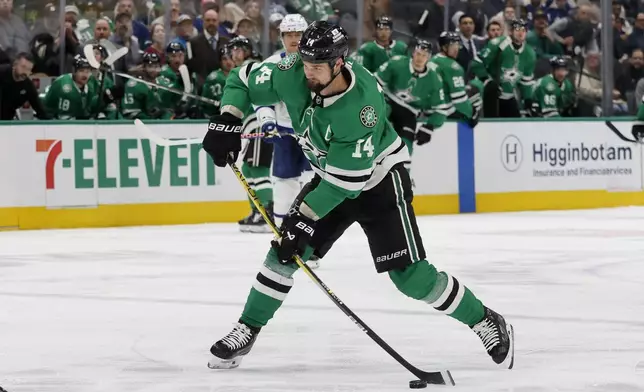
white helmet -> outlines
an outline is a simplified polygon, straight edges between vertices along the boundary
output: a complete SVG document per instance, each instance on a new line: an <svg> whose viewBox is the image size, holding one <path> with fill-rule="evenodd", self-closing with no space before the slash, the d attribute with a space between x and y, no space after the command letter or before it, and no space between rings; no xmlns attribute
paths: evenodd
<svg viewBox="0 0 644 392"><path fill-rule="evenodd" d="M299 14L287 14L282 20L279 27L280 33L293 32L303 32L308 28L308 24L303 16Z"/></svg>

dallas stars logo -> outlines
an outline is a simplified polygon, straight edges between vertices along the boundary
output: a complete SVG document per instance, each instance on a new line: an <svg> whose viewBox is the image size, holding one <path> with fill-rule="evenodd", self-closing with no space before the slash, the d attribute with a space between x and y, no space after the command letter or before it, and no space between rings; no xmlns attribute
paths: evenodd
<svg viewBox="0 0 644 392"><path fill-rule="evenodd" d="M288 55L281 60L277 65L278 68L283 71L287 70L293 67L295 64L297 60L297 56L294 52L293 54Z"/></svg>
<svg viewBox="0 0 644 392"><path fill-rule="evenodd" d="M378 117L375 110L372 106L366 106L361 110L360 115L360 119L362 123L365 127L371 128L375 126L377 124L378 118Z"/></svg>

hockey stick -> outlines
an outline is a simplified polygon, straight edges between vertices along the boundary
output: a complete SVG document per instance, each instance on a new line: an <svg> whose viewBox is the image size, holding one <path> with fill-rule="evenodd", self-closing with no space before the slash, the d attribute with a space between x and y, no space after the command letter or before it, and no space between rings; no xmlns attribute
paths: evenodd
<svg viewBox="0 0 644 392"><path fill-rule="evenodd" d="M642 141L641 141L634 139L630 139L623 135L611 121L605 121L606 126L614 133L623 141L631 143L642 144Z"/></svg>
<svg viewBox="0 0 644 392"><path fill-rule="evenodd" d="M103 68L101 65L96 59L94 53L93 44L84 45L83 52L91 67L100 71L100 77L101 75L98 99L99 103L96 113L91 117L95 118L99 115L103 101L103 96L107 71L116 61L128 53L128 47L122 47L109 54L109 56L103 61Z"/></svg>
<svg viewBox="0 0 644 392"><path fill-rule="evenodd" d="M309 267L298 255L294 255L294 261L340 310L375 342L400 364L421 380L429 384L450 385L455 385L454 381L449 371L427 372L421 370L411 364L389 345L353 312ZM279 238L280 234L278 229L272 221L257 196L255 191L251 188L246 179L235 163L229 160L228 164L251 200L277 238ZM137 119L135 122L136 127L140 129L143 134L150 135L155 135L143 122ZM150 140L156 140L152 137Z"/></svg>
<svg viewBox="0 0 644 392"><path fill-rule="evenodd" d="M203 137L197 138L175 139L170 139L164 138L158 135L153 132L139 119L135 119L134 122L136 127L138 131L148 139L152 141L157 145L166 147L175 146L179 146L197 144L201 144L203 140ZM242 135L242 139L252 139L264 137L266 135L263 133L254 134Z"/></svg>

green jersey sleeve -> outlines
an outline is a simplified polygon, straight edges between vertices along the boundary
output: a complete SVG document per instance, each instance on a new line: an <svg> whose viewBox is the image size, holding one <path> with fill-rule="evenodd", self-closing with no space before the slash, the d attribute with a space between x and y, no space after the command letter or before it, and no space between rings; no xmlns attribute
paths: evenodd
<svg viewBox="0 0 644 392"><path fill-rule="evenodd" d="M370 49L372 43L368 42L362 44L353 57L354 61L362 65L367 69L371 69L371 56L369 52L369 47Z"/></svg>
<svg viewBox="0 0 644 392"><path fill-rule="evenodd" d="M430 84L433 88L430 94L424 98L422 105L425 110L426 117L423 122L427 125L431 126L432 129L437 129L443 125L446 119L450 106L447 102L441 78L437 72L435 64L429 63L430 71L429 75L431 83Z"/></svg>
<svg viewBox="0 0 644 392"><path fill-rule="evenodd" d="M144 120L149 119L146 106L148 94L148 86L145 85L134 80L129 80L126 84L124 91L123 104L123 115L129 119L134 119L138 118Z"/></svg>
<svg viewBox="0 0 644 392"><path fill-rule="evenodd" d="M226 80L225 76L221 70L217 70L208 75L204 84L202 87L202 96L206 98L211 99L217 102L216 106L208 103L202 102L200 104L203 113L209 116L219 113L219 106Z"/></svg>
<svg viewBox="0 0 644 392"><path fill-rule="evenodd" d="M495 62L500 50L499 45L503 37L498 37L489 41L486 45L472 61L470 66L473 73L476 77L482 80L485 80L491 77L490 72L488 71Z"/></svg>
<svg viewBox="0 0 644 392"><path fill-rule="evenodd" d="M278 63L254 63L244 66L236 68L230 72L226 82L223 95L221 99L221 112L226 111L242 119L245 113L248 113L252 108L251 103L260 106L269 106L280 101L277 91L278 81L276 83L277 76L281 73L276 69L279 64L284 64L288 61L296 61L295 56L288 56Z"/></svg>
<svg viewBox="0 0 644 392"><path fill-rule="evenodd" d="M538 103L542 117L559 117L559 109L558 105L559 99L559 95L557 87L554 80L550 77L547 76L540 79L534 86L533 99Z"/></svg>
<svg viewBox="0 0 644 392"><path fill-rule="evenodd" d="M524 49L524 53L521 57L520 66L521 77L518 82L518 86L523 100L532 99L532 95L534 83L534 71L536 59L536 55L534 51L531 47L526 45Z"/></svg>
<svg viewBox="0 0 644 392"><path fill-rule="evenodd" d="M43 103L48 113L52 114L53 118L58 118L59 108L59 100L61 93L61 76L59 78L53 81L51 85L47 88L44 99L43 98Z"/></svg>
<svg viewBox="0 0 644 392"><path fill-rule="evenodd" d="M450 95L445 97L451 102L454 107L454 109L468 119L472 118L473 112L472 105L468 98L465 88L465 77L463 68L455 61L452 61L450 65L441 67L444 85L446 86L446 92Z"/></svg>

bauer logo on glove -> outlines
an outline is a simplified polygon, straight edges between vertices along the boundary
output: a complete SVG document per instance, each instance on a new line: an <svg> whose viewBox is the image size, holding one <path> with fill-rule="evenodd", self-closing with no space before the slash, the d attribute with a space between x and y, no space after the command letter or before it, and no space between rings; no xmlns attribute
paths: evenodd
<svg viewBox="0 0 644 392"><path fill-rule="evenodd" d="M211 130L219 132L241 133L242 129L242 125L231 125L211 122L209 125L208 129Z"/></svg>

